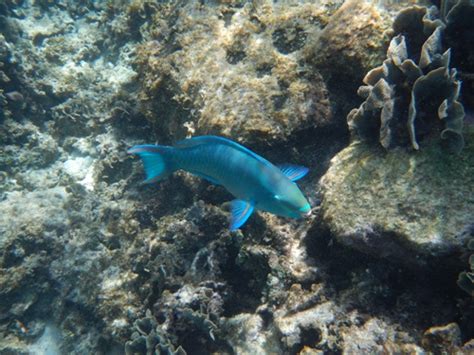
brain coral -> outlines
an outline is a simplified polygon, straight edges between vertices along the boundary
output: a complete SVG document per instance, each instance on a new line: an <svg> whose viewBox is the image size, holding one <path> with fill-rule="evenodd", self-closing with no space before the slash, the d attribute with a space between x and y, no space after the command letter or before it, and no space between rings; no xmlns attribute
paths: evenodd
<svg viewBox="0 0 474 355"><path fill-rule="evenodd" d="M302 52L316 39L330 7L305 1L293 6L268 1L253 5L249 3L239 7L219 5L203 6L195 2L177 6L168 13L160 10L155 20L155 29L152 33L152 39L142 46L137 62L141 76L142 90L140 98L145 116L157 125L167 137L182 137L187 134L216 134L234 137L242 141L267 142L276 139L285 139L294 132L312 126L323 126L330 123L331 111L327 91L321 76L308 68Z"/></svg>
<svg viewBox="0 0 474 355"><path fill-rule="evenodd" d="M464 108L458 100L461 88L456 69L450 68L451 50L443 51L442 36L445 24L437 18L437 7L428 8L415 6L400 12L392 26L396 35L392 40L387 53L387 58L381 66L370 71L363 80L366 85L359 88L358 94L365 99L360 107L351 111L348 116L348 125L354 137L365 140L370 140L376 137L384 148L409 145L419 150L419 140L439 133L452 150L460 151L464 145L462 133L464 114Z"/></svg>

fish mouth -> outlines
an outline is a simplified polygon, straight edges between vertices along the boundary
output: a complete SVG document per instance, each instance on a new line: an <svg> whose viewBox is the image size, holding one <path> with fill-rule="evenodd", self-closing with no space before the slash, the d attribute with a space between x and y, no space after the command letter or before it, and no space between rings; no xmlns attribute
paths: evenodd
<svg viewBox="0 0 474 355"><path fill-rule="evenodd" d="M307 217L311 215L312 214L312 210L310 205L307 203L301 208L299 210L300 215L303 216Z"/></svg>

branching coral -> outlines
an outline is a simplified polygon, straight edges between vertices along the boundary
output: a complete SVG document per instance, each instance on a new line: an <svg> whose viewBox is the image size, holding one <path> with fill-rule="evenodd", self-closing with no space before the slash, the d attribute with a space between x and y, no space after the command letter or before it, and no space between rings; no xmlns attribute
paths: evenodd
<svg viewBox="0 0 474 355"><path fill-rule="evenodd" d="M397 17L393 26L396 36L392 39L387 54L387 58L381 66L370 71L363 80L366 85L359 88L358 94L366 100L360 107L351 111L348 116L348 125L354 137L364 140L370 140L376 137L385 149L410 144L415 150L419 149L419 140L438 133L448 144L451 149L458 152L464 145L462 133L464 109L459 100L461 84L456 75L456 69L450 68L451 50L443 51L442 36L445 26L437 17L437 7L428 8L415 6L402 11Z"/></svg>

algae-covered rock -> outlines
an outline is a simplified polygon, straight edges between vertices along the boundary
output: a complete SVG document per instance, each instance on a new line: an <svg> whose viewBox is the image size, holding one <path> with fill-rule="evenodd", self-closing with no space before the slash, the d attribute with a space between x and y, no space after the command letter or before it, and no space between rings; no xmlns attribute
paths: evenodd
<svg viewBox="0 0 474 355"><path fill-rule="evenodd" d="M461 346L461 332L457 323L452 323L442 326L432 327L425 331L423 335L422 343L424 348L434 353L438 353L448 351L454 353L457 348Z"/></svg>
<svg viewBox="0 0 474 355"><path fill-rule="evenodd" d="M366 85L359 88L358 94L365 99L360 107L351 111L347 117L350 130L354 138L365 140L378 140L383 147L388 149L393 147L410 145L415 149L419 149L419 140L439 134L449 146L450 150L458 152L462 149L464 142L462 133L464 110L459 100L461 84L457 77L457 70L450 67L451 51L443 49L442 34L445 26L437 16L437 9L433 7L429 8L415 6L401 11L392 26L396 35L392 40L387 53L387 58L382 65L368 72L363 81Z"/></svg>
<svg viewBox="0 0 474 355"><path fill-rule="evenodd" d="M384 32L391 27L391 18L385 9L377 6L375 1L351 0L344 3L329 20L327 25L322 32L314 54L313 62L317 68L322 70L330 80L343 81L347 85L360 82L365 72L382 62L385 56L385 51L389 36Z"/></svg>
<svg viewBox="0 0 474 355"><path fill-rule="evenodd" d="M241 313L231 318L227 319L223 326L227 333L230 335L227 340L232 347L235 353L242 354L279 353L281 349L278 333L268 331L264 320L259 314Z"/></svg>
<svg viewBox="0 0 474 355"><path fill-rule="evenodd" d="M413 154L400 149L387 152L363 143L355 142L332 158L331 166L322 180L323 200L322 207L324 220L339 241L345 244L381 257L393 257L407 263L422 262L431 257L439 257L460 251L468 235L466 231L472 223L474 212L474 145L468 145L465 152L455 159L434 142L418 154Z"/></svg>
<svg viewBox="0 0 474 355"><path fill-rule="evenodd" d="M57 235L58 231L66 229L68 224L67 214L65 206L68 195L64 188L57 187L34 192L20 191L10 192L0 203L0 257L0 321L11 319L24 319L36 307L43 305L46 299L54 296L56 292L49 276L49 265L58 257L59 243ZM43 310L39 310L39 314L47 312L47 307Z"/></svg>
<svg viewBox="0 0 474 355"><path fill-rule="evenodd" d="M328 335L330 324L334 323L337 310L331 302L325 302L293 314L287 314L281 317L278 313L274 323L281 334L281 339L285 346L295 353L303 342L307 342L307 345L313 347L327 345L329 335Z"/></svg>
<svg viewBox="0 0 474 355"><path fill-rule="evenodd" d="M276 139L284 140L297 131L310 127L323 127L331 124L331 109L325 84L320 75L306 65L304 53L307 46L312 46L333 7L332 1L313 2L305 0L299 4L279 3L267 1L239 6L209 4L203 6L196 0L183 5L178 2L172 6L164 6L155 18L155 29L152 33L152 39L144 44L138 56L137 62L141 76L142 91L140 97L143 114L157 126L167 139L172 140L192 134L215 134L227 136L246 142L268 143Z"/></svg>
<svg viewBox="0 0 474 355"><path fill-rule="evenodd" d="M362 326L357 327L355 326L350 327L343 335L345 345L344 354L378 354L382 353L395 354L416 354L423 353L422 348L414 344L407 341L410 338L405 334L398 334L386 323L382 320L376 319L371 319Z"/></svg>

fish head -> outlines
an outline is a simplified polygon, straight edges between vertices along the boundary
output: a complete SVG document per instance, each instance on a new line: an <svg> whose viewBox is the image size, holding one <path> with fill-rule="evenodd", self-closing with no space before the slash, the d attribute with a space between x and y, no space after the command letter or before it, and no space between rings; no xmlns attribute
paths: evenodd
<svg viewBox="0 0 474 355"><path fill-rule="evenodd" d="M295 218L299 218L311 215L311 207L308 201L295 183L287 183L284 187L279 189L278 193L274 195L275 202L279 205L279 208L282 214L288 217Z"/></svg>

